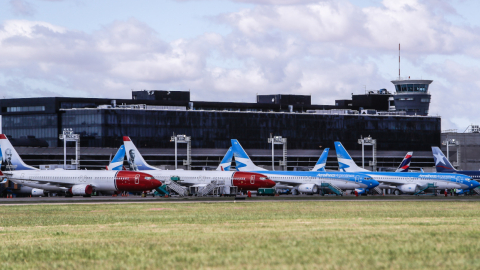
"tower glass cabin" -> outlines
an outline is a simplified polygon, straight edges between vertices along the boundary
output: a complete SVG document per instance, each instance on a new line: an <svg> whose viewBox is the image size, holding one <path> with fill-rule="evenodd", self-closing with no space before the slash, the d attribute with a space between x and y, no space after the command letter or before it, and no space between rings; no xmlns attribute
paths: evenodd
<svg viewBox="0 0 480 270"><path fill-rule="evenodd" d="M424 116L428 115L431 96L429 92L429 85L434 81L430 80L412 80L408 79L406 80L400 79L391 81L395 86L396 92L394 96L394 102L396 111L405 111L407 115L419 115Z"/></svg>

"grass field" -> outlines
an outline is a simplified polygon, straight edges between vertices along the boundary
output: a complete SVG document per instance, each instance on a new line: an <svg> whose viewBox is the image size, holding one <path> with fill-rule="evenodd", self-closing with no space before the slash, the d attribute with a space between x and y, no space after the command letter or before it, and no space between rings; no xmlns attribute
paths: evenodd
<svg viewBox="0 0 480 270"><path fill-rule="evenodd" d="M393 202L350 201L344 202L313 201L305 202L214 203L168 204L50 205L0 206L0 269L45 269L58 268L81 269L87 268L108 269L218 269L222 268L239 269L273 268L278 269L415 269L423 268L448 269L480 269L480 203L447 201Z"/></svg>

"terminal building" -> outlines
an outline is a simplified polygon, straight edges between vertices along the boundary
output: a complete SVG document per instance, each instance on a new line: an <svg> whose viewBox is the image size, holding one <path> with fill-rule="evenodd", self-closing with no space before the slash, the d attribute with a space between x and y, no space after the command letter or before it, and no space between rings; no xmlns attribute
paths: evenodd
<svg viewBox="0 0 480 270"><path fill-rule="evenodd" d="M397 93L391 93L384 89L367 92L361 95L352 95L352 100L336 100L334 105L313 105L309 95L257 95L255 103L191 101L189 91L167 91L163 90L133 91L131 99L81 98L55 97L11 99L0 100L3 133L8 136L19 153L32 165L63 163L63 141L59 140L59 135L66 127L80 135L81 155L80 168L104 168L108 163L110 157L122 143L122 136L129 136L152 165L163 165L165 169L173 166L173 143L169 140L173 134L184 134L191 137L192 155L191 168L196 169L208 169L216 167L230 145L230 139L238 139L253 159L266 167L271 166L271 144L266 142L270 136L281 136L287 139L288 158L287 163L288 169L307 169L313 167L322 150L328 146L334 150L333 141L341 141L355 159L361 159L361 146L357 139L369 136L377 140L377 167L396 167L407 151L415 151L419 167L433 167L430 146L441 144L441 117L428 115L429 95L428 88L431 81L392 81ZM327 166L335 170L337 161L332 154ZM367 151L366 161L371 160L371 152ZM179 156L187 152L180 147ZM279 147L276 163L281 159ZM75 152L70 148L69 153Z"/></svg>

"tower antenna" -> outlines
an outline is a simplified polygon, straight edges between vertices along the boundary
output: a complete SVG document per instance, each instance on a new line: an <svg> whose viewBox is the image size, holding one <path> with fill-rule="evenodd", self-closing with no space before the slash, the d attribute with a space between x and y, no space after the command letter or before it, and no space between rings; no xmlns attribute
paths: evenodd
<svg viewBox="0 0 480 270"><path fill-rule="evenodd" d="M400 42L399 45L399 80L401 79L400 75L401 77L400 72Z"/></svg>

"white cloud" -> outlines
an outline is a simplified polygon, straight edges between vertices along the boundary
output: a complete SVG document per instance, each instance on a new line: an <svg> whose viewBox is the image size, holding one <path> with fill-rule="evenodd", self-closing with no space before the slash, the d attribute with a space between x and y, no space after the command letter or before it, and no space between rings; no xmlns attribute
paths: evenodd
<svg viewBox="0 0 480 270"><path fill-rule="evenodd" d="M396 59L392 72L382 69L378 59L396 55L397 45L401 42L404 59L428 76L447 79L435 81L432 87L431 112L444 112L443 108L452 108L452 112L447 115L444 128L454 125L453 119L461 119L467 114L474 115L480 112L475 106L463 103L480 84L476 76L480 70L452 60L437 62L430 55L440 55L447 59L460 55L479 61L480 51L479 43L480 31L473 27L455 25L445 19L443 14L457 14L449 3L442 1L440 7L431 7L436 2L412 0L384 0L380 6L361 8L346 1L282 1L282 5L263 5L270 1L255 1L259 6L219 16L212 21L229 26L231 33L226 35L207 33L192 39L182 39L166 42L148 25L134 18L122 21L115 21L90 34L67 29L45 22L18 20L4 21L0 28L0 73L7 80L1 87L11 95L22 96L50 95L54 93L64 95L129 98L130 89L149 89L192 90L193 100L255 101L255 94L290 93L311 94L315 104L334 104L334 99L347 99L353 93L362 93L365 84L370 89L393 88L389 81L396 73ZM235 66L221 65L227 62L235 62Z"/></svg>

